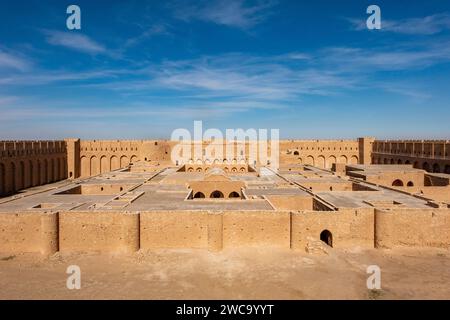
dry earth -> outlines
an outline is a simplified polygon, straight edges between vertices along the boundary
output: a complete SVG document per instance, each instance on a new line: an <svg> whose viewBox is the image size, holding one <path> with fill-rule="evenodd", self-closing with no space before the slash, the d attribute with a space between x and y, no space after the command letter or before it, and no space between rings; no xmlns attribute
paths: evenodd
<svg viewBox="0 0 450 320"><path fill-rule="evenodd" d="M348 250L331 250L328 255L312 255L289 250L253 249L228 249L218 253L213 253L203 250L165 250L125 255L85 254L57 254L48 258L28 254L12 256L0 254L0 299L450 299L450 251L442 249ZM374 264L380 266L382 274L382 291L369 291L366 286L367 276L366 267ZM81 290L69 290L66 286L67 277L66 270L69 265L78 265L81 269Z"/></svg>

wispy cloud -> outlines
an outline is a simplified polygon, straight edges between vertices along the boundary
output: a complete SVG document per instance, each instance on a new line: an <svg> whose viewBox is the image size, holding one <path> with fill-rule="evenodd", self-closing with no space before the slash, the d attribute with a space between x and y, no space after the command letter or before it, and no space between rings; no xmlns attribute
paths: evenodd
<svg viewBox="0 0 450 320"><path fill-rule="evenodd" d="M440 33L444 31L450 30L450 14L446 13L440 13L424 17L403 19L395 21L382 18L381 31L413 35L432 35ZM367 21L353 18L346 19L350 22L355 30L367 30L366 23Z"/></svg>
<svg viewBox="0 0 450 320"><path fill-rule="evenodd" d="M136 45L146 40L155 36L167 35L171 34L169 30L169 28L167 24L159 23L151 26L145 29L142 33L137 36L128 39L125 43L125 47L131 47Z"/></svg>
<svg viewBox="0 0 450 320"><path fill-rule="evenodd" d="M265 20L270 14L270 10L276 3L275 1L271 0L270 1L264 0L257 1L256 4L249 4L248 1L240 0L211 0L207 1L204 0L200 1L177 1L174 7L176 17L184 21L199 20L237 28L246 29L254 26Z"/></svg>
<svg viewBox="0 0 450 320"><path fill-rule="evenodd" d="M47 42L52 45L65 47L73 50L82 52L94 55L107 53L107 49L103 46L87 36L73 31L69 31L65 32L52 30L44 30L43 33L45 34Z"/></svg>
<svg viewBox="0 0 450 320"><path fill-rule="evenodd" d="M31 68L31 63L26 59L19 54L15 52L9 51L3 50L5 49L0 48L0 70L3 69L7 69L21 71L26 71Z"/></svg>

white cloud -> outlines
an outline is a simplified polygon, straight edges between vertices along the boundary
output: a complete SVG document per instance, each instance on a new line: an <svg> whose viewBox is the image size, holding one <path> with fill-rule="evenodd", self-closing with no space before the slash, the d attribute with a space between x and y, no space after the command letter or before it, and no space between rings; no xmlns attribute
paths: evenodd
<svg viewBox="0 0 450 320"><path fill-rule="evenodd" d="M403 19L397 21L384 19L382 18L381 29L382 31L414 35L433 35L450 29L450 14L446 13L441 13L437 14L424 17ZM364 20L349 18L348 20L353 26L355 30L367 30L366 21Z"/></svg>
<svg viewBox="0 0 450 320"><path fill-rule="evenodd" d="M200 20L237 28L246 29L254 26L265 20L270 13L268 9L269 9L275 5L275 1L260 0L254 5L249 5L243 0L211 0L207 1L199 1L195 2L191 1L177 2L175 8L175 16L180 19L185 21L196 20Z"/></svg>
<svg viewBox="0 0 450 320"><path fill-rule="evenodd" d="M155 24L151 26L144 31L139 35L135 37L133 37L129 39L125 42L125 47L129 47L134 46L140 43L145 40L155 36L168 35L172 34L168 31L168 26L165 24L158 23L160 24Z"/></svg>
<svg viewBox="0 0 450 320"><path fill-rule="evenodd" d="M28 61L16 53L10 52L5 51L0 48L0 69L9 69L21 71L25 71L29 69L32 65Z"/></svg>
<svg viewBox="0 0 450 320"><path fill-rule="evenodd" d="M46 41L52 45L65 47L74 50L90 54L103 54L107 52L106 48L100 44L93 40L87 36L73 31L69 32L70 31L64 32L52 30L47 30L43 31L46 36Z"/></svg>

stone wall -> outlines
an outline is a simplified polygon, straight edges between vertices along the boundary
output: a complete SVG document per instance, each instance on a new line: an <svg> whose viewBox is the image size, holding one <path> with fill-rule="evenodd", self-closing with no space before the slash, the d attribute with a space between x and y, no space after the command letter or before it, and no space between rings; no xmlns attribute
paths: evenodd
<svg viewBox="0 0 450 320"><path fill-rule="evenodd" d="M57 181L67 178L67 160L66 145L64 141L2 141L0 144L0 197L16 193L18 191L27 188L41 185Z"/></svg>

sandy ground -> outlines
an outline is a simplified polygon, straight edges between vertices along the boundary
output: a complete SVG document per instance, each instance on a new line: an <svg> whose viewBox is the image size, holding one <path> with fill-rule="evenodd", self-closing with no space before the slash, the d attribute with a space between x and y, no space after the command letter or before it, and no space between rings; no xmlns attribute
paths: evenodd
<svg viewBox="0 0 450 320"><path fill-rule="evenodd" d="M333 249L329 254L320 256L280 249L235 249L214 253L203 250L166 250L125 255L87 254L54 255L48 258L29 254L13 256L0 254L0 299L450 299L450 251L441 249L352 250L346 251ZM374 264L380 266L382 290L376 292L368 290L366 286L367 276L366 267ZM81 269L81 290L69 290L66 286L67 277L66 270L69 265L78 265Z"/></svg>

